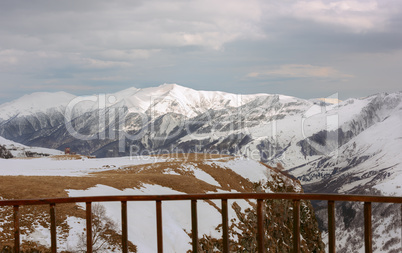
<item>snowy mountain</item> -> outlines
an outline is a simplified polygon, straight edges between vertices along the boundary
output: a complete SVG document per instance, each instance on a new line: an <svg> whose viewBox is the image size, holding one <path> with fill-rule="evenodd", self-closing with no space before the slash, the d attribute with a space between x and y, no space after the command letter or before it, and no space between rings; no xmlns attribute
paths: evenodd
<svg viewBox="0 0 402 253"><path fill-rule="evenodd" d="M301 180L306 191L316 192L402 196L401 186L402 174L402 155L400 151L402 146L402 110L400 93L388 95L382 94L375 97L369 98L366 104L362 109L360 114L356 115L353 120L345 122L339 129L346 133L344 139L340 139L340 148L325 156L316 156L317 159L288 170ZM379 252L399 252L401 243L400 231L401 225L397 214L400 213L400 205L375 204L373 208L373 220L374 234L377 239L373 241L374 249ZM341 238L344 252L362 251L363 245L363 240L346 240L351 234L362 235L360 229L363 224L362 208L359 204L340 203L337 207L338 226L337 238ZM316 207L318 214L325 223L326 215L325 205L318 203Z"/></svg>
<svg viewBox="0 0 402 253"><path fill-rule="evenodd" d="M267 96L262 94L252 95L239 95L222 92L199 91L174 84L165 84L158 87L155 87L140 89L131 88L117 93L108 95L109 100L115 98L116 102L113 104L122 107L127 107L130 112L145 113L149 113L156 117L170 112L173 113L181 114L187 117L193 117L203 113L210 109L217 110L224 109L230 107L237 107L259 96Z"/></svg>
<svg viewBox="0 0 402 253"><path fill-rule="evenodd" d="M191 118L210 109L220 110L229 107L237 107L259 96L267 96L266 94L246 95L240 95L222 92L202 91L198 91L175 84L165 84L157 87L138 89L133 87L111 94L104 94L80 97L64 92L57 92L53 93L43 92L39 92L24 96L14 101L0 105L0 121L5 121L17 117L32 115L40 113L52 113L51 111L65 112L67 106L72 106L79 110L81 113L106 107L124 107L128 108L130 112L135 112L142 113L151 112L158 116L170 112L179 113Z"/></svg>
<svg viewBox="0 0 402 253"><path fill-rule="evenodd" d="M239 95L221 92L197 91L177 85L166 84L155 88L136 89L132 88L113 94L103 94L95 96L77 97L66 96L71 102L51 107L53 100L43 106L46 110L27 110L25 114L20 114L27 104L45 103L42 94L32 94L1 106L4 112L0 122L0 135L6 138L29 145L35 145L53 148L62 149L67 145L74 147L78 152L106 156L108 151L122 144L123 139L134 139L139 141L138 145L154 150L165 148L167 144L173 143L180 148L195 134L197 139L205 139L202 134L209 135L209 131L214 131L218 135L227 135L228 130L236 130L243 132L242 121L248 126L268 123L273 119L283 117L289 111L292 115L302 111L313 103L290 97L279 95L260 94L250 95ZM123 156L129 154L129 150L125 148L119 148L118 153ZM123 145L130 145L133 143L123 143ZM235 119L235 125L230 126Z"/></svg>
<svg viewBox="0 0 402 253"><path fill-rule="evenodd" d="M256 161L238 157L182 154L162 157L128 157L93 159L81 157L71 161L70 156L59 156L31 159L18 159L0 160L0 176L6 180L0 186L0 198L27 198L81 196L182 194L193 193L234 192L281 192L285 191L302 192L299 182L280 173L277 168L272 168ZM186 252L191 249L191 210L189 201L168 201L163 203L164 248L165 252ZM154 202L128 202L128 210L129 236L131 252L156 252L156 234ZM57 207L58 219L58 250L65 252L77 252L84 247L82 241L85 228L85 204L65 206L61 205ZM120 203L103 203L99 205L94 203L94 225L97 229L95 233L98 239L93 248L99 252L119 252L120 234ZM229 220L231 224L230 237L232 250L236 252L241 248L254 252L256 248L253 237L248 237L243 229L255 229L252 217L256 207L255 201L238 200L230 202ZM279 251L289 251L292 244L291 231L292 221L285 216L291 217L291 202L282 201L286 207L280 205L277 200L276 206L267 202L265 208L267 222L266 237L279 239L269 241L268 249L282 249ZM221 233L217 227L221 222L220 201L198 201L200 246L206 251L215 251L222 248ZM47 208L30 209L30 213L22 213L22 235L23 247L33 247L46 251L50 246L49 220ZM302 247L304 252L322 252L324 247L311 204L302 201ZM0 207L0 249L10 241L13 223L12 215L7 215L5 208ZM23 185L30 185L29 191L15 191L15 186L24 189ZM273 230L279 224L285 229ZM97 233L104 230L109 229L107 233ZM43 181L49 182L44 187Z"/></svg>
<svg viewBox="0 0 402 253"><path fill-rule="evenodd" d="M16 109L41 99L34 94L0 106L7 114L0 121L0 135L8 139L32 146L39 146L63 150L66 146L78 153L106 157L166 153L215 153L237 155L260 161L272 166L281 163L286 170L301 181L306 191L317 192L401 195L400 181L402 177L402 156L398 151L402 149L402 92L390 94L383 93L363 98L340 101L334 95L328 98L307 100L281 95L269 94L239 95L221 92L199 91L172 84L166 84L158 87L141 89L131 88L117 93L83 97L70 97L71 101L52 107L48 104L47 109L23 114ZM359 206L342 204L338 209L340 217L350 217L339 224L353 232L338 235L343 241L349 234L358 233ZM391 253L401 239L394 234L398 227L390 229L380 225L374 233L378 235L387 234L386 241L377 240L376 249ZM396 219L392 209L374 206L373 213L380 224L382 219ZM347 239L339 250L356 251L363 241L346 243ZM319 216L323 207L315 203ZM65 108L64 114L60 108Z"/></svg>
<svg viewBox="0 0 402 253"><path fill-rule="evenodd" d="M53 93L45 92L38 92L28 95L26 95L14 101L10 102L0 105L0 121L9 120L10 118L17 117L26 116L34 114L47 113L49 114L57 112L60 113L64 113L66 105L73 99L77 96L64 92L57 92Z"/></svg>

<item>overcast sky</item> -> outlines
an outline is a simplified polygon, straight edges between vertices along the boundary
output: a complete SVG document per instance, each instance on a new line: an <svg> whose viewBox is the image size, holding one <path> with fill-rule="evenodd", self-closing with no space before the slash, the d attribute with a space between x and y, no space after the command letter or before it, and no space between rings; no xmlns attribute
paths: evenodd
<svg viewBox="0 0 402 253"><path fill-rule="evenodd" d="M114 92L130 87L142 88L167 83L175 83L196 89L225 91L236 93L279 93L303 98L326 97L338 92L341 99L365 96L380 92L393 92L402 90L402 0L356 1L233 1L149 1L30 1L0 0L0 103L7 102L28 93L40 91L64 91L78 95L105 92Z"/></svg>

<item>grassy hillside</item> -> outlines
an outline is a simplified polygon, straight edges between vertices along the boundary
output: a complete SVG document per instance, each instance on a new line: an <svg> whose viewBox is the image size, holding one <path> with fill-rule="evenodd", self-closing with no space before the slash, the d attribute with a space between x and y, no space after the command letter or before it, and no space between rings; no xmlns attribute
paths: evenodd
<svg viewBox="0 0 402 253"><path fill-rule="evenodd" d="M181 193L238 192L301 192L299 181L286 176L279 168L272 168L254 161L243 160L229 156L208 156L196 154L173 154L158 157L158 162L144 162L140 164L136 162L117 165L111 160L104 159L102 167L97 172L95 167L84 176L67 176L60 172L60 176L49 176L42 172L29 176L0 176L0 196L4 199L23 199L57 197L66 197L71 196L71 192L83 191L101 186L123 191L127 189L145 190L151 186L158 186ZM273 201L267 200L265 207L266 247L276 251L289 250L292 244L292 229L291 204L286 201ZM239 252L249 251L255 251L255 201L249 201L242 202L237 201L231 204L233 211L230 234L232 250ZM36 231L49 229L49 221L48 206L21 207L21 232L23 236L23 249L30 249L35 248L46 251L49 246L35 236ZM303 252L322 252L323 246L313 210L308 202L302 202L302 242ZM70 239L73 228L69 219L73 217L79 219L84 227L85 211L81 205L71 204L57 205L58 245L65 245ZM109 209L103 210L101 205L99 214L95 214L95 218L100 219L99 224L109 224L105 220L110 222L109 227L104 227L99 236L107 247L99 252L119 252L120 242L120 230L108 215ZM0 208L0 249L8 245L12 245L12 207ZM201 246L207 252L218 252L221 248L219 223L216 227L211 227L215 232L200 235ZM44 163L49 159L56 160L66 167L73 162L80 162L81 157L58 156L38 159L31 159L32 163L39 162ZM209 209L207 216L219 217L220 205L208 200L206 204L214 209ZM68 247L60 246L66 252L78 252L83 245L71 245ZM137 251L135 237L130 244L133 252ZM181 229L188 234L188 242L192 232L186 228ZM91 162L91 159L83 159L82 163ZM161 194L159 191L151 194Z"/></svg>

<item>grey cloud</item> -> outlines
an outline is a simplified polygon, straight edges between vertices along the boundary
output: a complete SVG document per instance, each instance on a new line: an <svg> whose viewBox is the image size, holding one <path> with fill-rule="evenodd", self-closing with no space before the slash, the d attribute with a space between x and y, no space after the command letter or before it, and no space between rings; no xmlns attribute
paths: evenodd
<svg viewBox="0 0 402 253"><path fill-rule="evenodd" d="M366 8L363 1L313 1L320 6L302 6L303 1L228 1L224 3L213 1L57 1L0 1L0 88L11 83L44 90L49 87L48 83L61 88L82 86L114 90L134 85L138 87L170 82L201 89L216 89L239 93L261 92L290 94L303 97L324 96L333 91L331 86L339 82L335 87L344 87L345 97L367 92L363 87L370 86L370 92L376 92L373 76L384 76L387 84L376 89L398 90L394 81L401 78L400 72L389 67L393 55L398 55L402 48L402 14L402 1L374 1ZM257 79L244 78L248 73L270 69L286 71L277 67L290 65L324 67L334 71L330 79L311 75L303 78L289 78L285 76L260 75ZM375 60L378 53L384 56L375 64L364 64L369 60ZM353 75L353 80L343 80L342 74ZM378 71L384 67L389 69L386 76ZM347 9L347 4L351 4L352 11ZM364 8L359 12L353 10Z"/></svg>

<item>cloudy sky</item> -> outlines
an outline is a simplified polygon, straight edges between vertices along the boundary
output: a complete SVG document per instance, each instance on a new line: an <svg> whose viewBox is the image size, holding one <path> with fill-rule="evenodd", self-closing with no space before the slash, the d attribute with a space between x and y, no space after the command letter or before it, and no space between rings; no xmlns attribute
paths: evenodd
<svg viewBox="0 0 402 253"><path fill-rule="evenodd" d="M175 83L196 89L225 91L236 93L279 93L303 98L326 97L338 92L341 99L365 96L380 92L393 92L402 90L402 0L329 1L325 0L309 1L207 1L162 0L132 1L29 1L1 0L0 8L0 103L7 102L28 93L40 91L65 91L78 95L105 92L115 92L132 86L140 88L168 83Z"/></svg>

